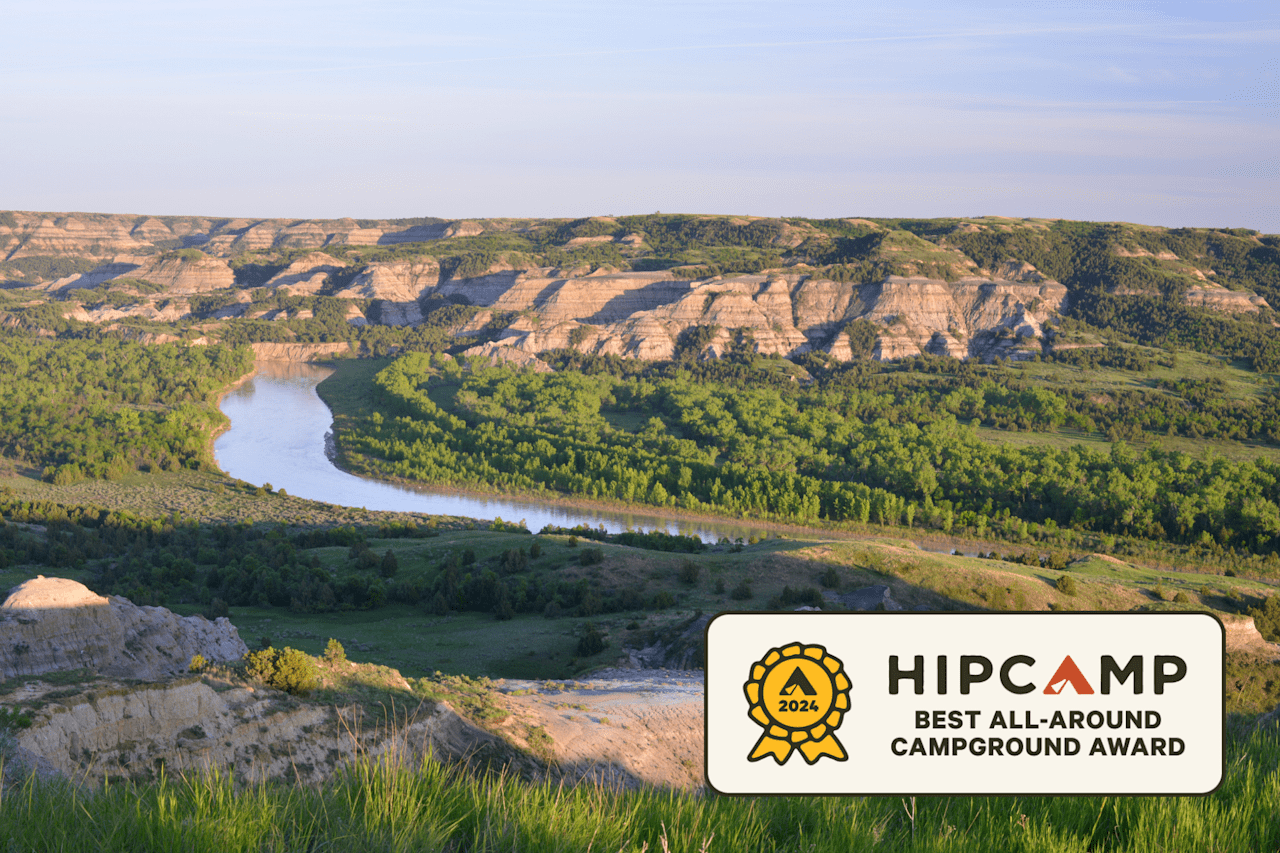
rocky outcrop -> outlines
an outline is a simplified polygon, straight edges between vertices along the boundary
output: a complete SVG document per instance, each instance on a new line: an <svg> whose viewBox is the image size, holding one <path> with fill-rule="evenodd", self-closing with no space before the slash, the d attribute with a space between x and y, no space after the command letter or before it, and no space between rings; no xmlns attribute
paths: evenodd
<svg viewBox="0 0 1280 853"><path fill-rule="evenodd" d="M87 669L118 677L154 680L184 672L196 653L215 661L237 660L248 650L226 617L212 622L200 616L180 617L161 607L138 607L122 597L100 597L73 580L39 577L15 587L0 608L0 631L5 639L0 645L0 679L64 670Z"/></svg>
<svg viewBox="0 0 1280 853"><path fill-rule="evenodd" d="M168 772L225 769L242 781L286 780L319 783L356 757L375 757L393 749L411 766L431 755L441 759L462 759L483 751L511 752L502 741L458 716L448 704L408 706L408 722L392 727L365 714L360 707L334 707L301 702L272 689L191 677L164 684L92 683L79 695L58 699L37 711L33 725L19 734L18 746L67 778L96 780L106 777L147 778L163 768ZM44 686L37 681L18 691L17 700L37 700Z"/></svg>
<svg viewBox="0 0 1280 853"><path fill-rule="evenodd" d="M1207 308L1227 313L1257 313L1260 309L1271 307L1264 298L1247 291L1232 291L1218 285L1208 283L1194 286L1188 289L1185 300L1189 306Z"/></svg>
<svg viewBox="0 0 1280 853"><path fill-rule="evenodd" d="M464 350L462 355L474 358L482 358L493 364L505 363L519 367L530 368L537 372L552 372L551 366L531 354L512 347L506 346L496 343L488 343Z"/></svg>
<svg viewBox="0 0 1280 853"><path fill-rule="evenodd" d="M705 630L711 615L700 615L676 626L665 635L657 638L649 645L642 648L624 647L617 666L629 669L656 669L689 670L702 669L705 665Z"/></svg>
<svg viewBox="0 0 1280 853"><path fill-rule="evenodd" d="M618 273L563 280L527 273L510 276L486 304L497 310L526 310L536 322L520 319L501 335L497 344L532 355L567 345L573 326L583 324L590 329L577 348L590 352L642 359L668 359L674 355L681 334L695 325L721 327L703 355L716 358L728 348L732 330L746 330L755 352L793 357L819 347L841 361L852 356L842 328L853 319L865 319L885 328L873 355L885 361L929 352L960 357L1018 356L1022 340L1038 341L1042 334L1040 319L1059 309L1067 292L1061 284L1046 280L1031 268L1014 270L1028 282L973 277L952 283L932 279L891 277L879 284L861 285L820 280L796 275L743 275L705 281L678 281L662 273ZM474 323L487 324L491 317L477 317ZM461 281L454 292L467 292Z"/></svg>
<svg viewBox="0 0 1280 853"><path fill-rule="evenodd" d="M188 316L190 312L190 305L186 300L176 299L140 299L135 304L117 307L107 304L89 307L74 303L62 311L65 317L84 322L105 323L110 324L125 318L140 318L160 322L173 322Z"/></svg>
<svg viewBox="0 0 1280 853"><path fill-rule="evenodd" d="M424 259L411 262L376 262L370 264L347 286L333 295L343 298L383 300L400 303L413 303L438 285L440 278L440 266L434 259Z"/></svg>
<svg viewBox="0 0 1280 853"><path fill-rule="evenodd" d="M304 256L296 260L266 283L267 287L279 289L287 288L286 292L297 295L314 295L323 287L330 275L345 268L345 263L321 252L316 252Z"/></svg>
<svg viewBox="0 0 1280 853"><path fill-rule="evenodd" d="M1273 654L1280 653L1280 645L1268 642L1257 629L1255 621L1252 617L1228 618L1222 619L1225 632L1226 646L1229 651L1249 651Z"/></svg>
<svg viewBox="0 0 1280 853"><path fill-rule="evenodd" d="M205 256L195 259L180 257L163 257L143 263L140 267L130 273L129 277L140 279L164 287L167 294L191 294L232 287L234 283L234 274L224 259Z"/></svg>
<svg viewBox="0 0 1280 853"><path fill-rule="evenodd" d="M8 211L0 225L0 259L9 260L37 256L77 256L119 260L123 256L145 257L176 247L197 247L215 255L275 248L319 248L331 245L391 245L478 234L484 231L487 224L469 221L449 222L445 220L356 220L348 218L334 220L234 219L194 216L138 216L126 214L52 213Z"/></svg>
<svg viewBox="0 0 1280 853"><path fill-rule="evenodd" d="M275 343L262 342L251 344L257 361L309 361L315 359L349 354L351 350L350 344L344 342L328 343Z"/></svg>

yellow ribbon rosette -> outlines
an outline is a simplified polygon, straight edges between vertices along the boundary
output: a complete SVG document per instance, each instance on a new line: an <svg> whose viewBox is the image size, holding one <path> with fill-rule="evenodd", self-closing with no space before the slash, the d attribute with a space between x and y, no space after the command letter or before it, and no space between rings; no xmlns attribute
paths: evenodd
<svg viewBox="0 0 1280 853"><path fill-rule="evenodd" d="M824 755L838 761L847 760L847 754L834 735L850 706L849 695L851 685L840 660L829 654L823 646L796 643L772 649L751 667L750 678L743 687L750 706L749 717L766 730L747 758L753 762L771 755L778 764L783 764L797 749L810 766Z"/></svg>

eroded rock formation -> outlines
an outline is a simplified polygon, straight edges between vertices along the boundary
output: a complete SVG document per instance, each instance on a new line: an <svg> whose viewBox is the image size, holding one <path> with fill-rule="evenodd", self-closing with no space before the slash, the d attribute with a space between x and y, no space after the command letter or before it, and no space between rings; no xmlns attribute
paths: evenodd
<svg viewBox="0 0 1280 853"><path fill-rule="evenodd" d="M248 649L226 617L211 622L202 616L180 617L161 607L137 607L122 596L101 597L76 581L41 576L15 587L0 608L0 679L64 670L87 669L111 676L148 680L160 679L186 671L193 656L199 654L212 661L238 660Z"/></svg>

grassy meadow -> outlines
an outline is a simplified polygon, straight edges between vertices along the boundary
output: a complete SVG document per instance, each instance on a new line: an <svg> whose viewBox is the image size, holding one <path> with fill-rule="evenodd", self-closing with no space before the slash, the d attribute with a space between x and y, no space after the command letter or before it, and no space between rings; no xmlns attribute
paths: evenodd
<svg viewBox="0 0 1280 853"><path fill-rule="evenodd" d="M239 787L222 775L168 778L147 785L117 784L92 789L27 781L0 794L0 843L9 851L208 851L214 853L320 850L522 852L535 853L707 851L903 851L1075 853L1185 851L1256 853L1280 847L1280 730L1273 724L1252 730L1238 729L1229 736L1226 779L1218 791L1203 797L1140 798L1136 797L735 798L655 790L611 791L588 785L529 784L501 774L477 774L431 762L414 772L393 757L366 760L319 789L268 785Z"/></svg>

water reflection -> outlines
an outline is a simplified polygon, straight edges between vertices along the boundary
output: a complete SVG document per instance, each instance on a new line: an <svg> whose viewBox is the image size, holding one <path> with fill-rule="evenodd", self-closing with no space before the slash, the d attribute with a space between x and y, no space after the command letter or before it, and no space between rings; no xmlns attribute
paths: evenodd
<svg viewBox="0 0 1280 853"><path fill-rule="evenodd" d="M268 483L295 496L351 507L492 519L522 520L535 532L547 524L569 527L584 524L614 532L657 529L700 537L705 541L765 534L763 528L731 522L689 522L653 514L570 508L534 500L467 495L435 487L405 487L351 475L337 468L325 454L325 438L332 428L332 415L314 389L332 370L300 362L259 362L256 375L225 396L220 408L230 419L232 427L215 441L215 458L228 475L258 485Z"/></svg>

